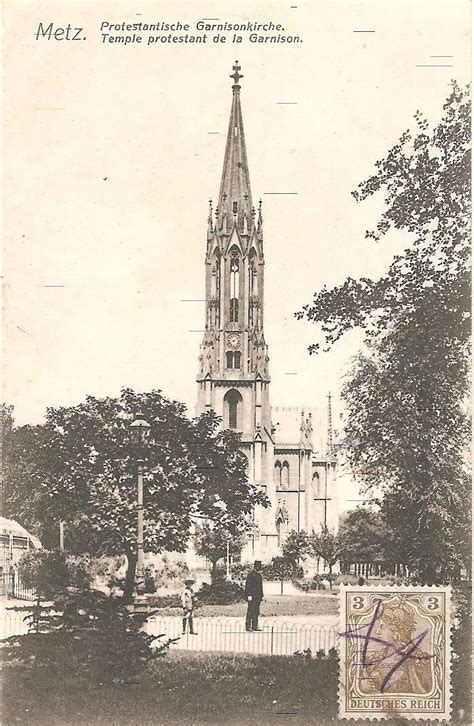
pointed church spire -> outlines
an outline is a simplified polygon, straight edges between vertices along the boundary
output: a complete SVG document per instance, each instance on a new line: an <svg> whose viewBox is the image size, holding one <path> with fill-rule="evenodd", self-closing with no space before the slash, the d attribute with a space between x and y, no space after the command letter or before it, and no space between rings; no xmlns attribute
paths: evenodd
<svg viewBox="0 0 474 726"><path fill-rule="evenodd" d="M328 429L327 434L326 453L326 457L328 461L332 461L334 458L333 430L332 419L332 397L330 391L328 395Z"/></svg>
<svg viewBox="0 0 474 726"><path fill-rule="evenodd" d="M241 87L238 82L243 76L239 73L241 67L236 60L233 68L234 72L230 77L235 81L232 87L233 95L222 175L218 203L219 210L222 215L226 214L227 222L236 221L239 231L243 231L244 215L247 210L252 208L252 200L242 115L240 101L240 91Z"/></svg>

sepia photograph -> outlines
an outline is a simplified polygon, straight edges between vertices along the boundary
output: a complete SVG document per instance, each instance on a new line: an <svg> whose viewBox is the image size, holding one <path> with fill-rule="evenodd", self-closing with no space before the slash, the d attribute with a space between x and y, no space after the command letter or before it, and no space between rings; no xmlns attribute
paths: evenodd
<svg viewBox="0 0 474 726"><path fill-rule="evenodd" d="M471 724L472 524L470 371L471 333L471 10L468 0L267 0L249 2L170 0L6 0L4 7L3 99L3 361L0 616L3 724L35 726L227 726L327 725L343 718L365 723Z"/></svg>

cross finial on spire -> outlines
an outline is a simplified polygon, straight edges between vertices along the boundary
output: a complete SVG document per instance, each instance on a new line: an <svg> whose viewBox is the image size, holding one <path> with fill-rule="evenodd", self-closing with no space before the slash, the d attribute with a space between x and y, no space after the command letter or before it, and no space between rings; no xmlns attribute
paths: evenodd
<svg viewBox="0 0 474 726"><path fill-rule="evenodd" d="M239 82L239 80L244 76L239 73L240 69L241 71L241 67L238 63L237 59L234 66L233 67L234 73L229 76L234 79L234 83L236 86Z"/></svg>

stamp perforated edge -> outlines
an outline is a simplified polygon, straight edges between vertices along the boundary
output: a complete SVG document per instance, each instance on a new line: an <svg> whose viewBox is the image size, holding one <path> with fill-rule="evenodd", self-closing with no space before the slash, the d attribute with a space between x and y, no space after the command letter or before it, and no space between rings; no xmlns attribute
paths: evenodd
<svg viewBox="0 0 474 726"><path fill-rule="evenodd" d="M452 645L452 630L453 622L452 613L451 586L407 585L388 584L384 585L349 585L341 584L339 592L339 623L338 634L344 631L346 616L346 600L345 593L350 592L380 592L386 594L388 590L396 593L419 592L441 592L445 594L447 619L446 626L446 667L444 684L446 699L446 707L443 713L412 714L408 712L400 714L400 718L413 721L429 721L433 723L449 721L451 719L452 703L451 673ZM345 693L343 673L344 665L343 661L345 653L345 640L339 637L339 672L338 695L338 720L355 721L368 720L373 721L392 720L394 715L381 712L361 712L356 715L346 713L344 708L345 698Z"/></svg>

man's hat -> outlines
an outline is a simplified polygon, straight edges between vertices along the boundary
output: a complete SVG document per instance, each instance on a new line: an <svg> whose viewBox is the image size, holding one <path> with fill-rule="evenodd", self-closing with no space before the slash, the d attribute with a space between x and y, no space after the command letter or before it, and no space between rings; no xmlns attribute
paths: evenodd
<svg viewBox="0 0 474 726"><path fill-rule="evenodd" d="M184 583L187 584L194 584L195 582L195 580L191 578L188 578L184 580Z"/></svg>
<svg viewBox="0 0 474 726"><path fill-rule="evenodd" d="M255 560L254 564L254 568L257 569L261 569L262 566L262 562L259 560Z"/></svg>

